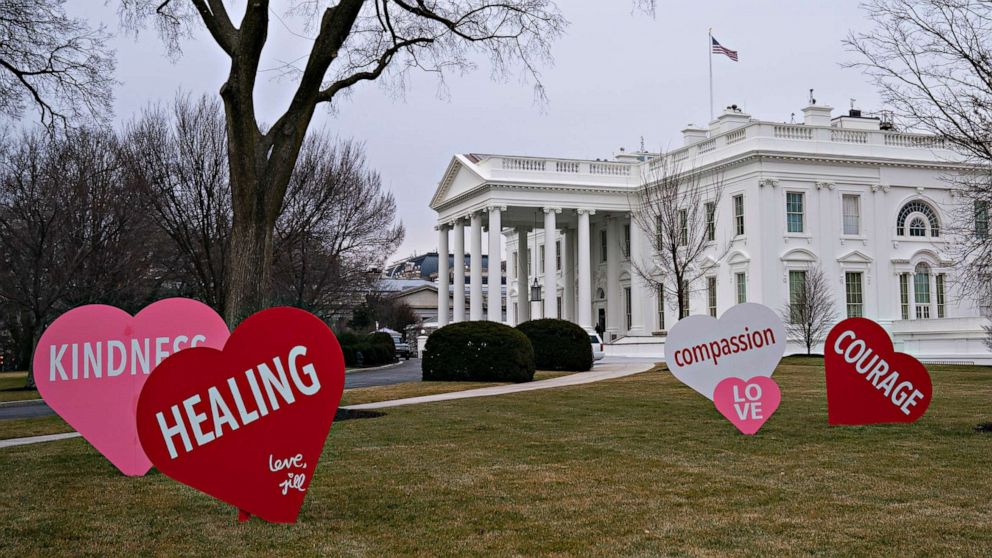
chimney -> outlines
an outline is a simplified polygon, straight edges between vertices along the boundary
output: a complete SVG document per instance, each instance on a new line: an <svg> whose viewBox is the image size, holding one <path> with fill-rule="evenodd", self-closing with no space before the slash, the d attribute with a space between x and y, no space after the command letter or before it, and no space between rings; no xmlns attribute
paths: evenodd
<svg viewBox="0 0 992 558"><path fill-rule="evenodd" d="M682 130L684 141L684 145L686 146L705 140L707 137L707 129L703 128L698 128L691 124Z"/></svg>
<svg viewBox="0 0 992 558"><path fill-rule="evenodd" d="M831 126L831 117L832 107L823 105L815 105L811 104L803 109L805 125L812 126Z"/></svg>

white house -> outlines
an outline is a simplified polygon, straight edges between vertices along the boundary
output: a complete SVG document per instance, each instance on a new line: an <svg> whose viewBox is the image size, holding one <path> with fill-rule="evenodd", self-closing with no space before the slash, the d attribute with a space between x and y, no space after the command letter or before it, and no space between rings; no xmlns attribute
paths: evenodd
<svg viewBox="0 0 992 558"><path fill-rule="evenodd" d="M677 319L677 311L631 272L631 257L643 268L653 260L646 231L631 221L631 210L663 157L705 177L721 176L723 190L717 213L716 248L706 261L705 284L693 285L690 312L717 315L741 301L761 302L777 310L785 306L800 275L814 263L827 273L841 317L861 315L881 323L892 335L896 348L928 360L992 363L992 356L983 343L982 303L960 297L954 283L952 213L963 201L948 178L962 169L940 138L885 130L877 118L862 117L858 111L832 119L830 107L812 105L803 109L803 124L758 121L732 107L704 129L683 129L685 145L662 155L622 154L613 161L474 154L456 154L447 169L429 206L438 213L439 253L453 252L455 261L470 252L469 309L465 316L464 274L453 274L454 300L438 297L438 321L500 319L501 304L487 304L481 278L483 246L507 259L506 320L511 325L536 317L562 317L588 328L603 328L612 354L664 354L664 333ZM449 292L449 271L443 258L438 272L439 292ZM543 291L541 303L531 303L528 296L535 278ZM490 277L499 274L500 257L488 258Z"/></svg>

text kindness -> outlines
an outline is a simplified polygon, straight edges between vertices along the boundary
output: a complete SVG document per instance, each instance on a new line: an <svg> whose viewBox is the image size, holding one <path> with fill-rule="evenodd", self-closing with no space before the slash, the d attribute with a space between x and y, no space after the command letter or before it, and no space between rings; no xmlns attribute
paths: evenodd
<svg viewBox="0 0 992 558"><path fill-rule="evenodd" d="M206 341L206 336L199 334L190 335L179 335L175 337L133 338L127 342L114 339L103 341L49 345L49 381L53 382L106 377L110 378L119 376L127 371L132 375L147 374L171 354L186 348L196 347Z"/></svg>
<svg viewBox="0 0 992 558"><path fill-rule="evenodd" d="M241 427L261 419L285 406L293 405L298 396L312 396L320 390L321 386L317 371L312 363L300 361L307 355L307 347L299 345L292 348L285 359L280 356L275 357L269 362L263 362L234 377L228 378L224 385L209 387L205 393L197 393L172 406L169 413L160 411L155 414L164 442L172 459L178 458L177 438L185 452L189 452Z"/></svg>

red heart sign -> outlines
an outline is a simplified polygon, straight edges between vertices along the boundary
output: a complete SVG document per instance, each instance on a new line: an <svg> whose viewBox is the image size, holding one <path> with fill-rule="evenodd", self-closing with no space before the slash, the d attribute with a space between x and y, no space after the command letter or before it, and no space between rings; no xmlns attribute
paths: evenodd
<svg viewBox="0 0 992 558"><path fill-rule="evenodd" d="M882 423L913 422L925 413L931 401L932 393L931 379L925 367L916 359L908 354L895 352L888 334L881 326L866 318L851 318L838 323L828 334L825 344L825 362L828 409L828 422L832 425L858 425Z"/></svg>
<svg viewBox="0 0 992 558"><path fill-rule="evenodd" d="M295 522L315 470L343 392L344 366L342 351L333 333L320 319L303 310L282 307L265 310L246 319L235 329L222 351L205 348L187 349L164 360L147 379L136 406L138 433L141 444L154 466L169 477L238 507L241 511L272 522L289 523Z"/></svg>

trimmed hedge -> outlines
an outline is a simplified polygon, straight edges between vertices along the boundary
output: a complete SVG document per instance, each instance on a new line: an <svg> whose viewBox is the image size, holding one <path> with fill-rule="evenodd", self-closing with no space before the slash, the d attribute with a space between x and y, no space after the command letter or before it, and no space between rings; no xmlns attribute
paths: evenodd
<svg viewBox="0 0 992 558"><path fill-rule="evenodd" d="M422 361L423 381L473 381L526 382L532 381L535 372L534 351L526 336L509 326L489 321L473 321L451 324L439 329L428 337Z"/></svg>
<svg viewBox="0 0 992 558"><path fill-rule="evenodd" d="M359 354L361 354L361 366L374 366L391 363L396 360L395 345L392 338L389 334L382 332L375 333L368 336L360 336L350 332L341 334L338 338L344 357L346 366L359 366Z"/></svg>
<svg viewBox="0 0 992 558"><path fill-rule="evenodd" d="M567 320L553 319L540 319L524 322L516 327L529 339L534 349L535 363L538 369L562 371L589 371L593 364L592 348L589 334L581 327Z"/></svg>

